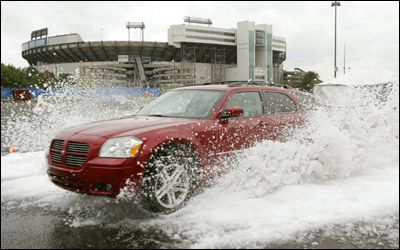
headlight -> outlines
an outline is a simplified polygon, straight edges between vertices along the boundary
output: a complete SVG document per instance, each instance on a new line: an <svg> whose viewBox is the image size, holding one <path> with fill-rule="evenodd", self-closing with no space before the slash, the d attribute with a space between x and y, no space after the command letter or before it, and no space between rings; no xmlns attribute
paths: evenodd
<svg viewBox="0 0 400 250"><path fill-rule="evenodd" d="M120 137L118 138L112 138L107 140L102 146L100 150L99 157L118 158L126 158L135 157L138 153L143 143L144 142L135 137Z"/></svg>

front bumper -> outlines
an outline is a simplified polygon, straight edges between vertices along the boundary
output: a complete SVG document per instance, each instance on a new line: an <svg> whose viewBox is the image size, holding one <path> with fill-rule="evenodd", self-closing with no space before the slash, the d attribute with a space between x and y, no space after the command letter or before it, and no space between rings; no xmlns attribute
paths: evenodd
<svg viewBox="0 0 400 250"><path fill-rule="evenodd" d="M51 181L58 186L71 191L93 195L101 195L114 197L119 194L121 188L124 188L127 184L128 179L132 181L131 186L137 188L140 186L141 172L142 168L131 163L130 159L93 158L95 159L90 160L82 167L78 169L64 166L58 166L49 162L47 173Z"/></svg>
<svg viewBox="0 0 400 250"><path fill-rule="evenodd" d="M58 166L51 163L51 161L48 162L48 176L53 183L60 187L71 191L93 195L99 195L115 197L119 194L121 189L128 185L127 182L128 179L132 181L129 185L135 188L139 188L141 178L142 168L133 163L131 159L96 158L95 158L88 161L83 167L76 169L72 167L62 166Z"/></svg>
<svg viewBox="0 0 400 250"><path fill-rule="evenodd" d="M99 195L115 197L119 194L121 189L127 186L127 179L131 181L129 186L139 190L141 179L144 168L140 165L139 160L146 157L141 154L133 158L102 158L98 157L99 149L106 139L102 137L73 134L61 134L55 139L64 141L62 145L63 153L61 154L59 163L55 163L52 159L51 153L47 155L48 168L47 172L50 179L53 183L60 187L71 191L93 195ZM81 142L90 145L90 150L87 155L87 159L82 166L69 166L65 164L66 155L71 155L66 148L69 141Z"/></svg>

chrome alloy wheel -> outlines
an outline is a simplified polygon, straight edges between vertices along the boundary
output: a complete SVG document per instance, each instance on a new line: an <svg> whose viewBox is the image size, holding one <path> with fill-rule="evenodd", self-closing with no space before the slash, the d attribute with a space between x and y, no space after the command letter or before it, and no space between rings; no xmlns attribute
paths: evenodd
<svg viewBox="0 0 400 250"><path fill-rule="evenodd" d="M156 199L159 204L164 207L169 209L173 209L179 207L184 201L189 192L190 188L190 179L188 174L184 166L177 164L170 164L172 165L165 166L158 175L155 182L154 189Z"/></svg>

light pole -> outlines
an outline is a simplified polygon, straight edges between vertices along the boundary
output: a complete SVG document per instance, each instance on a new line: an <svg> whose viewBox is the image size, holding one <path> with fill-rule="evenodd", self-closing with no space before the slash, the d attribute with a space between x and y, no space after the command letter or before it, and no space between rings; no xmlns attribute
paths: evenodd
<svg viewBox="0 0 400 250"><path fill-rule="evenodd" d="M173 66L173 73L172 75L174 82L177 77L176 76L175 61L176 60L172 60Z"/></svg>
<svg viewBox="0 0 400 250"><path fill-rule="evenodd" d="M345 75L346 67L346 63L345 65L346 59L346 52L345 47L346 49L346 45L344 42L344 64L343 68L344 72L343 72Z"/></svg>
<svg viewBox="0 0 400 250"><path fill-rule="evenodd" d="M337 65L336 62L336 35L337 31L336 33L337 21L337 7L340 6L340 2L336 1L331 3L331 7L335 7L335 34L334 51L334 78L336 78Z"/></svg>
<svg viewBox="0 0 400 250"><path fill-rule="evenodd" d="M55 65L55 75L57 78L57 67L56 54L57 56L56 52L53 52Z"/></svg>

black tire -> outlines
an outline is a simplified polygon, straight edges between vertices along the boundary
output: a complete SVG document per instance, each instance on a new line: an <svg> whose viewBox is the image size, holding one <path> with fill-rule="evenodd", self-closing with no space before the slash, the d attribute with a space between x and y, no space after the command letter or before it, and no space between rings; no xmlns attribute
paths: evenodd
<svg viewBox="0 0 400 250"><path fill-rule="evenodd" d="M160 147L151 157L149 163L144 172L142 180L142 186L141 201L144 208L153 212L171 213L184 206L192 195L197 186L200 175L200 165L198 157L195 151L190 145L179 143L174 143Z"/></svg>

